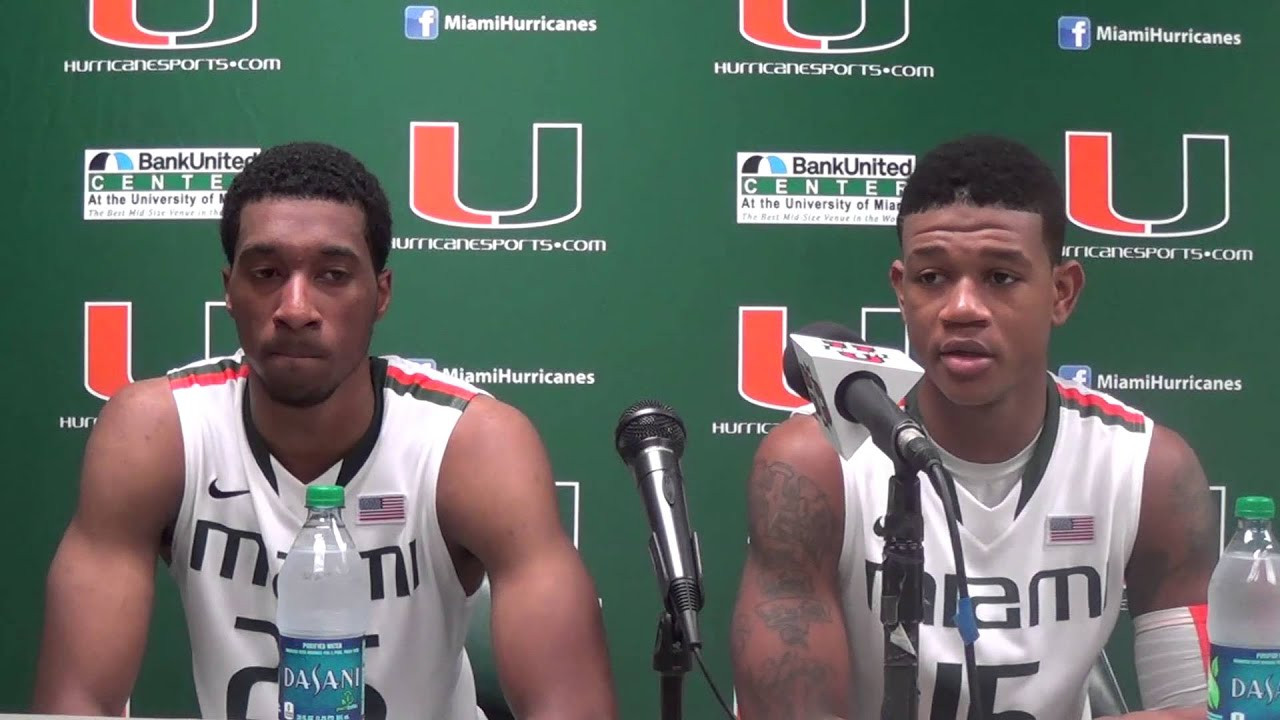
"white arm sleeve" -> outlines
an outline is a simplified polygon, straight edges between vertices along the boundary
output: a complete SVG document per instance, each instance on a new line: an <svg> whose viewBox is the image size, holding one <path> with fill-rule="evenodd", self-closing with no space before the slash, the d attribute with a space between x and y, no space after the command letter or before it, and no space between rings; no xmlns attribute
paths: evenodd
<svg viewBox="0 0 1280 720"><path fill-rule="evenodd" d="M1149 710L1203 705L1207 698L1207 679L1199 632L1189 607L1180 607L1150 612L1134 618L1135 640L1135 662L1143 707Z"/></svg>

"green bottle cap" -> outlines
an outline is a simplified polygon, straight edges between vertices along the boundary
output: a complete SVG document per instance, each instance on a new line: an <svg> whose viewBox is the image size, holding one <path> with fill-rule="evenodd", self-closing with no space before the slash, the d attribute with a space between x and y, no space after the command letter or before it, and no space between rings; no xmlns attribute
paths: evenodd
<svg viewBox="0 0 1280 720"><path fill-rule="evenodd" d="M1275 503L1272 498L1264 496L1244 496L1239 498L1236 503L1236 514L1238 518L1252 520L1268 520L1274 518L1276 511Z"/></svg>
<svg viewBox="0 0 1280 720"><path fill-rule="evenodd" d="M308 486L306 493L306 504L308 508L340 508L344 506L344 487L335 485Z"/></svg>

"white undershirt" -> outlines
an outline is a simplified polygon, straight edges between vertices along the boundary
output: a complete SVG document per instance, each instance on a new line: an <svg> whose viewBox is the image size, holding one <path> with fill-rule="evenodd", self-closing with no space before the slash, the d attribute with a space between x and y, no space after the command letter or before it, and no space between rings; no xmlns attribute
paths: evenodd
<svg viewBox="0 0 1280 720"><path fill-rule="evenodd" d="M991 542L1013 523L1016 513L1018 494L1011 492L1018 486L1040 436L1039 431L1029 444L1009 459L997 463L987 464L975 463L958 458L939 446L939 450L944 464L956 482L960 513L966 528L983 542Z"/></svg>

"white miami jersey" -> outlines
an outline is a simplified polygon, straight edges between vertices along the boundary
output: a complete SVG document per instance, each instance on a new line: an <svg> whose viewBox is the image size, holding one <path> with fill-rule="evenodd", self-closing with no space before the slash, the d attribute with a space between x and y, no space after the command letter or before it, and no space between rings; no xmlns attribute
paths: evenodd
<svg viewBox="0 0 1280 720"><path fill-rule="evenodd" d="M1141 413L1107 395L1051 375L1044 426L1018 483L1000 505L987 509L957 483L963 558L979 633L974 649L987 717L1016 717L1025 720L1086 720L1090 717L1086 688L1087 674L1104 648L1120 612L1125 570L1137 532L1143 476L1153 423ZM884 685L884 626L880 620L883 540L874 530L887 508L892 462L869 441L843 464L846 524L840 567L842 597L853 666L856 719L879 719ZM961 637L955 625L957 578L943 506L937 491L923 474L920 487L924 530L924 609L919 631L919 720L964 720L969 717L969 682ZM919 418L908 397L908 412Z"/></svg>
<svg viewBox="0 0 1280 720"><path fill-rule="evenodd" d="M481 390L430 368L393 356L371 358L371 382L376 391L374 420L356 448L312 483L345 486L344 520L369 570L371 613L365 648L365 717L371 720L412 717L434 720L476 720L479 716L471 666L464 645L472 607L458 579L436 517L436 481L446 445L466 405ZM185 485L180 513L175 525L170 570L180 591L192 649L193 675L203 718L270 720L278 717L276 599L278 572L306 516L305 486L273 458L251 422L247 391L249 367L242 353L186 365L167 374L181 422L185 459Z"/></svg>

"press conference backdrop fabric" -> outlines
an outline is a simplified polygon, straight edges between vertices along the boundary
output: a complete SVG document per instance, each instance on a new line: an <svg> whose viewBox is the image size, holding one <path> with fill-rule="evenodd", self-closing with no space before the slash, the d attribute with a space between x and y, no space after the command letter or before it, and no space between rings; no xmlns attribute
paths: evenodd
<svg viewBox="0 0 1280 720"><path fill-rule="evenodd" d="M672 404L688 422L687 496L705 553L707 660L725 692L731 692L729 616L745 546L745 481L759 437L801 403L781 382L783 331L821 318L842 321L881 345L907 342L886 275L897 248L893 224L903 180L933 144L973 130L1007 134L1032 145L1065 180L1070 219L1066 254L1083 261L1089 278L1077 313L1053 339L1051 366L1109 392L1183 433L1200 454L1229 527L1231 504L1240 493L1276 493L1269 408L1275 396L1275 230L1280 6L1273 3L917 2L906 0L751 0L616 2L577 0L440 0L436 7L374 0L69 0L6 4L3 50L6 236L4 448L7 461L1 711L28 705L41 622L44 573L73 507L85 437L105 399L129 381L238 346L222 303L216 221L224 188L258 149L290 140L319 139L350 149L383 179L394 217L394 298L372 350L430 360L525 410L539 427L554 462L565 521L599 585L624 719L657 716L657 681L649 663L659 602L646 551L647 525L633 482L611 448L613 422L629 403L651 396ZM174 586L162 572L144 666L132 701L135 715L195 715L187 642ZM1137 704L1127 613L1110 647L1131 704ZM695 673L685 685L689 717L714 717L714 699Z"/></svg>

